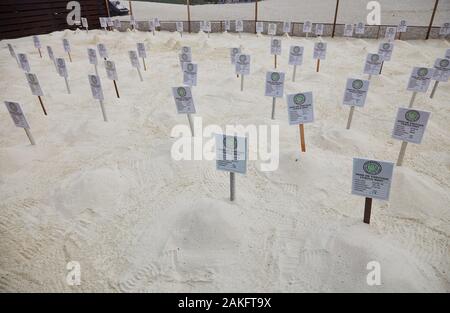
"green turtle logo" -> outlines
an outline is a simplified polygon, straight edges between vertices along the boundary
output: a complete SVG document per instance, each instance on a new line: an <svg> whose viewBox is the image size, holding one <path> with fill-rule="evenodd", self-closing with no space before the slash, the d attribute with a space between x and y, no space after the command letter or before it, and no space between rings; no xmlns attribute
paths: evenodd
<svg viewBox="0 0 450 313"><path fill-rule="evenodd" d="M106 65L108 69L109 70L113 70L113 65L112 61L108 61L107 60Z"/></svg>
<svg viewBox="0 0 450 313"><path fill-rule="evenodd" d="M428 69L426 68L420 68L417 73L419 76L423 77L427 75L428 73Z"/></svg>
<svg viewBox="0 0 450 313"><path fill-rule="evenodd" d="M384 50L388 50L390 48L390 44L388 43L384 43L382 46Z"/></svg>
<svg viewBox="0 0 450 313"><path fill-rule="evenodd" d="M177 94L181 97L185 97L187 93L185 88L181 87L177 88Z"/></svg>
<svg viewBox="0 0 450 313"><path fill-rule="evenodd" d="M187 70L189 71L193 71L194 68L193 63L192 65L191 63L187 65Z"/></svg>
<svg viewBox="0 0 450 313"><path fill-rule="evenodd" d="M273 42L273 46L275 47L279 47L280 44L278 39L274 39Z"/></svg>
<svg viewBox="0 0 450 313"><path fill-rule="evenodd" d="M245 55L240 55L239 58L240 62L244 63L246 60L247 59Z"/></svg>
<svg viewBox="0 0 450 313"><path fill-rule="evenodd" d="M59 66L62 67L64 66L64 60L62 59L58 59L57 61Z"/></svg>
<svg viewBox="0 0 450 313"><path fill-rule="evenodd" d="M371 55L371 61L374 62L378 62L379 60L379 55L375 54Z"/></svg>
<svg viewBox="0 0 450 313"><path fill-rule="evenodd" d="M273 72L271 75L271 80L274 81L279 81L280 79L280 74L276 72Z"/></svg>
<svg viewBox="0 0 450 313"><path fill-rule="evenodd" d="M320 43L317 44L318 49L323 49L324 48L324 44L320 42Z"/></svg>
<svg viewBox="0 0 450 313"><path fill-rule="evenodd" d="M299 46L295 46L293 49L293 52L296 54L300 53L300 47Z"/></svg>
<svg viewBox="0 0 450 313"><path fill-rule="evenodd" d="M406 120L410 122L414 122L418 121L420 117L420 113L418 111L414 110L408 110L405 114L405 116Z"/></svg>
<svg viewBox="0 0 450 313"><path fill-rule="evenodd" d="M304 103L306 99L304 95L304 94L299 93L301 94L299 94L295 95L293 100L295 104L300 105Z"/></svg>
<svg viewBox="0 0 450 313"><path fill-rule="evenodd" d="M18 112L19 111L18 106L14 103L10 102L9 101L8 106L10 110L10 111L14 112Z"/></svg>
<svg viewBox="0 0 450 313"><path fill-rule="evenodd" d="M445 68L449 66L450 61L446 59L442 59L439 63L440 66Z"/></svg>
<svg viewBox="0 0 450 313"><path fill-rule="evenodd" d="M188 58L187 54L183 53L182 56L181 55L183 61L186 61Z"/></svg>
<svg viewBox="0 0 450 313"><path fill-rule="evenodd" d="M233 54L235 54L239 53L239 52L238 48L233 48Z"/></svg>
<svg viewBox="0 0 450 313"><path fill-rule="evenodd" d="M364 84L362 80L354 80L352 84L352 87L355 89L360 89L362 88Z"/></svg>
<svg viewBox="0 0 450 313"><path fill-rule="evenodd" d="M183 51L184 53L188 53L189 50L188 47L183 47Z"/></svg>
<svg viewBox="0 0 450 313"><path fill-rule="evenodd" d="M34 84L38 83L36 81L36 80L35 76L32 74L27 74L27 78L29 82L29 83Z"/></svg>
<svg viewBox="0 0 450 313"><path fill-rule="evenodd" d="M98 85L98 81L96 76L92 75L90 76L90 80L92 84L92 85L96 86Z"/></svg>
<svg viewBox="0 0 450 313"><path fill-rule="evenodd" d="M382 171L382 167L380 163L375 161L366 161L363 165L363 170L368 174L373 175L377 175Z"/></svg>

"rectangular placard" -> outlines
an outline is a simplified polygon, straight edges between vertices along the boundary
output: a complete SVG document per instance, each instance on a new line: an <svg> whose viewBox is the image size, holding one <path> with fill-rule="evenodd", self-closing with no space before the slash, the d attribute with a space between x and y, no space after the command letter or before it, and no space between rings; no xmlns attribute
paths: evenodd
<svg viewBox="0 0 450 313"><path fill-rule="evenodd" d="M64 38L63 41L64 52L65 51L67 53L71 52L70 44L68 40L69 39Z"/></svg>
<svg viewBox="0 0 450 313"><path fill-rule="evenodd" d="M231 29L231 24L230 20L225 20L224 23L224 27L225 31L230 31Z"/></svg>
<svg viewBox="0 0 450 313"><path fill-rule="evenodd" d="M97 55L96 50L92 48L88 48L87 51L88 51L89 63L92 64L96 64L94 65L98 64Z"/></svg>
<svg viewBox="0 0 450 313"><path fill-rule="evenodd" d="M184 62L185 63L192 62L192 58L191 53L187 53L182 51L179 55L180 64L182 71L183 69Z"/></svg>
<svg viewBox="0 0 450 313"><path fill-rule="evenodd" d="M437 58L435 62L434 67L434 71L432 79L438 81L442 82L446 82L449 80L450 74L450 60L446 58Z"/></svg>
<svg viewBox="0 0 450 313"><path fill-rule="evenodd" d="M211 22L209 21L205 21L205 32L206 32L210 33L212 29L211 26Z"/></svg>
<svg viewBox="0 0 450 313"><path fill-rule="evenodd" d="M272 38L271 41L271 54L274 55L281 55L282 51L282 44L281 39L276 38Z"/></svg>
<svg viewBox="0 0 450 313"><path fill-rule="evenodd" d="M302 46L292 46L290 47L289 60L289 65L302 65L303 61L303 57L304 49Z"/></svg>
<svg viewBox="0 0 450 313"><path fill-rule="evenodd" d="M344 95L343 104L353 106L364 107L366 99L370 82L367 80L356 79L348 78Z"/></svg>
<svg viewBox="0 0 450 313"><path fill-rule="evenodd" d="M276 34L277 28L277 24L271 23L268 26L268 35L275 36Z"/></svg>
<svg viewBox="0 0 450 313"><path fill-rule="evenodd" d="M30 72L30 67L29 62L26 55L27 54L21 53L18 54L18 58L21 68L26 72Z"/></svg>
<svg viewBox="0 0 450 313"><path fill-rule="evenodd" d="M235 69L237 74L245 75L249 75L250 73L250 59L251 61L250 55L242 54L237 54L235 60L236 60L235 65Z"/></svg>
<svg viewBox="0 0 450 313"><path fill-rule="evenodd" d="M450 59L450 48L448 49L447 49L445 54L445 58Z"/></svg>
<svg viewBox="0 0 450 313"><path fill-rule="evenodd" d="M442 24L441 28L439 30L439 35L444 36L449 35L450 33L450 22L445 22L447 23Z"/></svg>
<svg viewBox="0 0 450 313"><path fill-rule="evenodd" d="M266 74L265 95L265 96L276 97L283 97L284 91L284 89L285 73L279 72L267 72Z"/></svg>
<svg viewBox="0 0 450 313"><path fill-rule="evenodd" d="M417 144L421 143L426 127L431 113L430 112L407 108L399 108L397 114L394 126L392 133L392 138L400 140Z"/></svg>
<svg viewBox="0 0 450 313"><path fill-rule="evenodd" d="M307 92L303 93L291 94L287 95L287 105L289 121L289 125L295 125L307 123L312 123L314 120L313 99L312 92Z"/></svg>
<svg viewBox="0 0 450 313"><path fill-rule="evenodd" d="M105 67L107 74L108 79L113 80L118 80L118 77L116 69L115 64L113 61L107 60L105 62Z"/></svg>
<svg viewBox="0 0 450 313"><path fill-rule="evenodd" d="M5 104L12 119L14 123L17 127L29 129L30 128L28 123L19 103L6 101L5 100Z"/></svg>
<svg viewBox="0 0 450 313"><path fill-rule="evenodd" d="M38 96L43 96L43 93L39 83L38 79L36 75L31 73L25 73L27 81L30 87L32 94Z"/></svg>
<svg viewBox="0 0 450 313"><path fill-rule="evenodd" d="M382 57L378 54L373 54L369 53L366 58L366 60L364 68L364 73L370 75L379 75L380 73L382 62L383 61Z"/></svg>
<svg viewBox="0 0 450 313"><path fill-rule="evenodd" d="M312 30L312 22L310 21L305 21L303 24L303 29L302 27L303 33L310 33Z"/></svg>
<svg viewBox="0 0 450 313"><path fill-rule="evenodd" d="M197 64L192 63L188 62L190 63L184 63L183 68L183 83L188 86L196 86L197 84Z"/></svg>
<svg viewBox="0 0 450 313"><path fill-rule="evenodd" d="M405 33L407 30L407 26L408 28L406 20L401 20L398 26L397 27L397 32L401 33Z"/></svg>
<svg viewBox="0 0 450 313"><path fill-rule="evenodd" d="M61 77L68 77L68 72L66 67L65 60L62 58L56 58L56 65L58 73Z"/></svg>
<svg viewBox="0 0 450 313"><path fill-rule="evenodd" d="M427 91L431 81L432 76L433 78L434 69L421 67L414 67L410 76L407 88L407 90L418 92L425 92Z"/></svg>
<svg viewBox="0 0 450 313"><path fill-rule="evenodd" d="M36 35L34 35L33 38L33 40L35 48L41 48L41 45L39 37Z"/></svg>
<svg viewBox="0 0 450 313"><path fill-rule="evenodd" d="M260 21L256 23L256 32L259 33L263 33L264 29L264 23Z"/></svg>
<svg viewBox="0 0 450 313"><path fill-rule="evenodd" d="M110 27L113 27L114 25L113 21L111 17L107 17L109 18L106 18L107 25Z"/></svg>
<svg viewBox="0 0 450 313"><path fill-rule="evenodd" d="M130 17L130 25L134 26L132 27L135 28L137 27L137 24L134 16L132 14Z"/></svg>
<svg viewBox="0 0 450 313"><path fill-rule="evenodd" d="M231 65L232 64L234 65L236 62L236 56L241 53L241 49L236 47L232 48L230 50Z"/></svg>
<svg viewBox="0 0 450 313"><path fill-rule="evenodd" d="M365 33L365 24L362 22L360 22L356 24L355 30L355 34L362 35Z"/></svg>
<svg viewBox="0 0 450 313"><path fill-rule="evenodd" d="M324 28L324 24L315 24L315 35L318 36L322 36L323 34Z"/></svg>
<svg viewBox="0 0 450 313"><path fill-rule="evenodd" d="M344 27L344 37L351 37L353 36L354 26L353 24L345 24Z"/></svg>
<svg viewBox="0 0 450 313"><path fill-rule="evenodd" d="M86 18L82 17L81 18L82 25L86 30L88 27L88 22Z"/></svg>
<svg viewBox="0 0 450 313"><path fill-rule="evenodd" d="M137 49L139 58L145 58L147 57L146 52L145 44L143 43L137 43Z"/></svg>
<svg viewBox="0 0 450 313"><path fill-rule="evenodd" d="M107 26L107 22L105 18L103 17L99 17L100 24L102 28L106 28Z"/></svg>
<svg viewBox="0 0 450 313"><path fill-rule="evenodd" d="M177 21L176 24L176 28L177 32L183 32L184 27L183 22L179 21Z"/></svg>
<svg viewBox="0 0 450 313"><path fill-rule="evenodd" d="M216 134L215 138L216 144L216 166L217 170L227 171L229 172L245 174L247 167L247 150L248 150L246 137L230 136L223 134Z"/></svg>
<svg viewBox="0 0 450 313"><path fill-rule="evenodd" d="M236 20L235 23L235 28L236 32L243 32L243 21L241 20Z"/></svg>
<svg viewBox="0 0 450 313"><path fill-rule="evenodd" d="M205 32L205 21L200 21L199 24L199 30L203 32Z"/></svg>
<svg viewBox="0 0 450 313"><path fill-rule="evenodd" d="M395 40L396 32L397 28L395 27L387 27L386 30L385 35L385 39L389 41L393 41Z"/></svg>
<svg viewBox="0 0 450 313"><path fill-rule="evenodd" d="M51 46L47 46L46 48L50 59L53 61L54 61L54 54Z"/></svg>
<svg viewBox="0 0 450 313"><path fill-rule="evenodd" d="M16 54L14 50L14 49L10 43L7 44L9 51L9 52L11 56L12 57L16 59Z"/></svg>
<svg viewBox="0 0 450 313"><path fill-rule="evenodd" d="M383 61L389 61L391 60L392 52L393 54L394 44L391 42L383 42L379 44L378 54L382 57Z"/></svg>
<svg viewBox="0 0 450 313"><path fill-rule="evenodd" d="M390 162L357 158L353 158L352 192L352 194L370 198L374 198L382 200L388 200L389 198L390 190L392 179L394 163Z"/></svg>
<svg viewBox="0 0 450 313"><path fill-rule="evenodd" d="M192 97L191 88L192 87L188 87L182 86L184 87L173 87L172 90L173 95L175 102L178 114L192 114L196 113L194 102Z"/></svg>
<svg viewBox="0 0 450 313"><path fill-rule="evenodd" d="M155 27L160 27L160 25L161 27L160 22L159 18L154 18L153 21Z"/></svg>
<svg viewBox="0 0 450 313"><path fill-rule="evenodd" d="M101 43L100 42L97 46L97 47L100 57L105 59L108 58L108 53L105 45Z"/></svg>
<svg viewBox="0 0 450 313"><path fill-rule="evenodd" d="M121 28L121 24L120 20L115 19L113 22L113 25L116 30L120 29Z"/></svg>
<svg viewBox="0 0 450 313"><path fill-rule="evenodd" d="M292 26L291 22L286 22L286 20L283 24L283 32L286 33L290 33L292 28Z"/></svg>
<svg viewBox="0 0 450 313"><path fill-rule="evenodd" d="M140 68L140 63L138 59L138 57L136 51L129 51L129 56L132 66L136 68Z"/></svg>
<svg viewBox="0 0 450 313"><path fill-rule="evenodd" d="M155 29L154 21L153 20L149 20L148 23L148 25L149 31L153 32Z"/></svg>
<svg viewBox="0 0 450 313"><path fill-rule="evenodd" d="M103 100L104 98L101 83L100 78L96 75L88 75L88 77L91 89L92 94L94 98L94 99Z"/></svg>
<svg viewBox="0 0 450 313"><path fill-rule="evenodd" d="M321 42L316 42L314 45L314 49L313 58L322 60L326 59L327 45L327 43Z"/></svg>

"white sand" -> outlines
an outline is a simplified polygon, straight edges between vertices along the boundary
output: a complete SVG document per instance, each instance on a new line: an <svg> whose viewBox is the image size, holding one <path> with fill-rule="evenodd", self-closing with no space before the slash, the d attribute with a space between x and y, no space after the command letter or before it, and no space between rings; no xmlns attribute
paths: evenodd
<svg viewBox="0 0 450 313"><path fill-rule="evenodd" d="M322 0L318 1L308 0L265 0L258 3L258 16L260 20L290 21L301 22L309 19L314 22L333 23L336 0ZM406 19L410 25L423 26L429 26L434 1L412 0L379 0L381 7L381 23L397 25L401 19ZM236 4L213 5L201 5L191 6L191 20L254 19L254 13L255 7L254 3L234 3ZM187 20L187 7L182 5L136 1L132 1L133 13L138 20L147 20L158 16L162 20ZM369 1L353 0L340 1L337 23L355 23L366 20L366 16L370 11L365 8ZM440 26L445 22L449 22L450 12L450 0L441 0L439 4L433 25ZM121 1L124 6L128 7L128 1ZM129 16L120 18L128 20Z"/></svg>
<svg viewBox="0 0 450 313"><path fill-rule="evenodd" d="M278 101L276 121L270 121L271 100L263 95L265 73L272 68L268 37L243 34L242 39L230 34L212 34L209 39L203 34L185 35L182 40L175 33L116 33L63 31L41 36L42 45L52 44L56 56L65 56L60 39L68 38L72 44L74 62L68 64L72 94L67 96L63 79L58 76L45 51L41 60L30 37L10 41L18 52L26 52L44 91L48 117L43 116L36 97L32 96L23 73L9 55L5 41L1 41L0 78L0 99L22 103L37 143L30 147L24 131L14 126L3 104L0 115L0 291L273 291L450 292L450 144L449 83L441 85L433 101L423 94L418 95L415 107L431 111L432 115L422 145L408 145L404 166L395 169L390 202L374 201L371 226L362 223L364 199L350 194L352 157L357 156L395 161L401 144L390 136L397 107L407 105L411 95L405 89L412 66L429 66L450 47L448 42L436 40L397 42L392 60L385 65L382 77L374 77L365 109L356 109L351 130L345 130L348 108L341 105L346 78L361 76L366 53L377 50L378 41L340 38L329 40L328 56L317 75L312 57L313 39L283 38L283 56L279 59L280 69L287 72L286 93L314 91L316 123L305 126L307 151L298 162L298 128L288 125L285 101ZM228 176L216 170L214 161L173 161L169 151L176 138L169 138L173 126L187 123L185 116L177 115L170 88L182 83L177 54L181 45L190 45L199 68L199 86L193 89L198 112L205 124L280 124L280 168L274 172L261 172L257 162L250 162L247 176L237 175L237 201L229 203ZM98 102L92 99L86 76L94 71L87 59L86 48L101 42L105 44L118 69L121 99L116 99L112 82L107 80L103 67L99 67L110 123L103 122ZM239 92L239 84L229 60L229 48L240 43L252 56L251 75L246 78L245 92ZM137 41L144 41L150 51L143 84L130 64L127 51L136 48ZM287 47L295 42L305 47L305 63L297 72L297 83L291 82L292 68L287 65ZM81 262L82 286L70 287L65 283L66 263L73 260ZM366 284L366 264L373 260L381 263L382 285L371 287Z"/></svg>

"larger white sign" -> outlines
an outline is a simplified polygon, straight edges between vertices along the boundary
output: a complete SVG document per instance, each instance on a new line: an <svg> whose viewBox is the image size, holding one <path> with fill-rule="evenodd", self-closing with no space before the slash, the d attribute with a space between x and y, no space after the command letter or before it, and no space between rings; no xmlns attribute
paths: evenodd
<svg viewBox="0 0 450 313"><path fill-rule="evenodd" d="M249 75L250 73L250 55L242 54L237 54L236 57L235 69L237 74L245 75Z"/></svg>
<svg viewBox="0 0 450 313"><path fill-rule="evenodd" d="M353 106L364 107L366 99L370 82L368 80L354 79L350 79L347 80L345 93L344 94L343 104Z"/></svg>
<svg viewBox="0 0 450 313"><path fill-rule="evenodd" d="M314 45L314 51L313 58L315 59L319 59L323 60L326 59L327 45L327 43L321 42L316 42Z"/></svg>
<svg viewBox="0 0 450 313"><path fill-rule="evenodd" d="M17 127L29 129L30 128L28 123L23 112L19 103L6 101L5 100L5 104L14 123Z"/></svg>
<svg viewBox="0 0 450 313"><path fill-rule="evenodd" d="M245 174L247 166L247 137L229 136L222 134L216 134L216 166L217 170L219 170L237 173Z"/></svg>
<svg viewBox="0 0 450 313"><path fill-rule="evenodd" d="M433 78L434 69L428 68L414 67L410 77L409 80L407 90L418 92L425 92L427 91L431 81L432 76Z"/></svg>
<svg viewBox="0 0 450 313"><path fill-rule="evenodd" d="M145 44L143 43L137 43L137 48L138 54L140 58L145 58L147 57L146 52Z"/></svg>
<svg viewBox="0 0 450 313"><path fill-rule="evenodd" d="M108 58L108 53L105 45L101 43L100 42L97 46L97 48L99 52L100 57L105 59Z"/></svg>
<svg viewBox="0 0 450 313"><path fill-rule="evenodd" d="M290 33L292 28L292 26L291 22L284 22L283 25L283 32L286 33Z"/></svg>
<svg viewBox="0 0 450 313"><path fill-rule="evenodd" d="M356 25L355 30L355 34L362 35L365 33L365 24L362 22L360 22Z"/></svg>
<svg viewBox="0 0 450 313"><path fill-rule="evenodd" d="M289 124L291 125L295 125L314 122L313 97L311 92L304 92L306 93L289 94L287 97L288 110Z"/></svg>
<svg viewBox="0 0 450 313"><path fill-rule="evenodd" d="M352 194L358 195L370 198L375 198L383 200L388 200L389 198L390 190L392 179L394 164L391 162L372 160L359 158L353 158Z"/></svg>
<svg viewBox="0 0 450 313"><path fill-rule="evenodd" d="M265 96L276 97L283 97L284 89L284 87L285 73L279 72L267 72L266 75Z"/></svg>
<svg viewBox="0 0 450 313"><path fill-rule="evenodd" d="M277 24L271 23L268 26L268 35L275 36L276 34L277 28Z"/></svg>
<svg viewBox="0 0 450 313"><path fill-rule="evenodd" d="M289 65L301 65L303 61L303 56L304 48L300 46L291 46L290 48L289 61Z"/></svg>
<svg viewBox="0 0 450 313"><path fill-rule="evenodd" d="M449 80L450 72L450 60L446 58L442 59L443 58L438 58L435 62L434 67L434 71L432 79L437 81L446 82Z"/></svg>
<svg viewBox="0 0 450 313"><path fill-rule="evenodd" d="M61 77L68 77L68 72L66 67L65 60L62 58L56 58L56 65L58 73Z"/></svg>
<svg viewBox="0 0 450 313"><path fill-rule="evenodd" d="M406 20L401 20L398 26L397 27L397 32L403 33L407 31L407 26L408 28Z"/></svg>
<svg viewBox="0 0 450 313"><path fill-rule="evenodd" d="M235 22L235 26L236 32L243 32L243 21L241 20L236 20Z"/></svg>
<svg viewBox="0 0 450 313"><path fill-rule="evenodd" d="M104 98L101 84L100 79L98 76L94 75L88 75L88 77L91 89L92 94L94 98L94 99L103 100Z"/></svg>
<svg viewBox="0 0 450 313"><path fill-rule="evenodd" d="M383 61L390 61L391 59L392 53L394 48L394 44L391 42L383 42L385 43L380 43L379 47L378 54L382 57Z"/></svg>
<svg viewBox="0 0 450 313"><path fill-rule="evenodd" d="M428 121L431 112L422 111L413 109L405 108L399 108L397 114L392 135L393 138L404 141L419 144L421 143Z"/></svg>
<svg viewBox="0 0 450 313"><path fill-rule="evenodd" d="M18 54L18 58L21 68L26 72L30 72L30 67L29 62L26 55L27 54L21 53Z"/></svg>
<svg viewBox="0 0 450 313"><path fill-rule="evenodd" d="M129 51L129 56L132 66L136 68L140 68L140 65L136 51Z"/></svg>
<svg viewBox="0 0 450 313"><path fill-rule="evenodd" d="M184 63L183 74L183 82L185 85L192 86L196 86L197 84L197 64L189 63Z"/></svg>
<svg viewBox="0 0 450 313"><path fill-rule="evenodd" d="M88 51L88 55L90 64L96 64L94 65L98 64L97 56L96 51L96 50L92 48L88 48L87 51Z"/></svg>
<svg viewBox="0 0 450 313"><path fill-rule="evenodd" d="M281 55L281 50L282 46L281 45L281 40L277 38L273 38L271 41L271 54L274 55Z"/></svg>
<svg viewBox="0 0 450 313"><path fill-rule="evenodd" d="M231 63L234 64L236 63L236 56L241 53L241 49L236 47L230 49L230 53Z"/></svg>
<svg viewBox="0 0 450 313"><path fill-rule="evenodd" d="M107 60L105 62L105 67L107 74L108 79L113 80L118 80L118 77L116 69L115 64L113 61Z"/></svg>
<svg viewBox="0 0 450 313"><path fill-rule="evenodd" d="M303 25L303 33L310 33L312 30L312 22L310 21L305 21Z"/></svg>
<svg viewBox="0 0 450 313"><path fill-rule="evenodd" d="M38 79L36 75L31 73L25 73L27 80L28 83L30 87L32 94L38 96L43 96L43 93L39 83Z"/></svg>
<svg viewBox="0 0 450 313"><path fill-rule="evenodd" d="M172 90L173 95L175 102L178 114L185 114L196 113L194 102L192 97L191 88L192 87L173 87Z"/></svg>
<svg viewBox="0 0 450 313"><path fill-rule="evenodd" d="M374 75L379 75L380 73L382 62L383 61L382 57L378 54L368 54L366 58L366 60L364 68L364 72L365 74Z"/></svg>
<svg viewBox="0 0 450 313"><path fill-rule="evenodd" d="M386 30L385 35L385 39L389 41L393 41L395 40L396 32L396 27L387 27Z"/></svg>

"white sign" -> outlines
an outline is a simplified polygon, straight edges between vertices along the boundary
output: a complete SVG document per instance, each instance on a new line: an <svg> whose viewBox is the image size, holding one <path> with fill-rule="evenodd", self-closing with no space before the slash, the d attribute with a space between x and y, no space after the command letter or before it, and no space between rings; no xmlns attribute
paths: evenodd
<svg viewBox="0 0 450 313"><path fill-rule="evenodd" d="M211 31L211 22L209 21L205 21L205 31L210 33Z"/></svg>
<svg viewBox="0 0 450 313"><path fill-rule="evenodd" d="M315 59L319 59L323 60L326 59L327 45L327 43L321 42L316 42L314 45L314 49L313 58Z"/></svg>
<svg viewBox="0 0 450 313"><path fill-rule="evenodd" d="M113 24L115 29L119 29L121 28L121 24L120 20L117 20L117 19L113 21Z"/></svg>
<svg viewBox="0 0 450 313"><path fill-rule="evenodd" d="M420 144L422 140L428 121L431 112L422 111L413 109L405 108L399 108L397 114L392 135L393 138L400 140L417 144Z"/></svg>
<svg viewBox="0 0 450 313"><path fill-rule="evenodd" d="M277 38L273 38L271 41L271 54L274 55L281 55L281 40Z"/></svg>
<svg viewBox="0 0 450 313"><path fill-rule="evenodd" d="M391 162L373 160L357 158L353 158L352 194L358 195L370 198L375 198L383 200L388 200L389 198L390 190L392 179L394 164Z"/></svg>
<svg viewBox="0 0 450 313"><path fill-rule="evenodd" d="M45 47L47 48L47 50L49 57L53 62L54 60L54 56L52 48L49 46Z"/></svg>
<svg viewBox="0 0 450 313"><path fill-rule="evenodd" d="M179 33L183 32L183 26L184 28L183 22L178 21L177 23L176 21L176 28L177 32L181 32Z"/></svg>
<svg viewBox="0 0 450 313"><path fill-rule="evenodd" d="M445 22L447 23L444 23L441 27L439 31L439 35L445 36L450 34L450 24L449 22Z"/></svg>
<svg viewBox="0 0 450 313"><path fill-rule="evenodd" d="M150 20L148 21L149 31L154 31L155 27L154 25L154 21L152 20Z"/></svg>
<svg viewBox="0 0 450 313"><path fill-rule="evenodd" d="M394 44L391 42L383 42L385 43L380 43L378 51L378 54L382 57L383 61L389 61L391 60L392 52L393 54Z"/></svg>
<svg viewBox="0 0 450 313"><path fill-rule="evenodd" d="M353 106L364 107L366 99L370 82L368 80L352 79L351 78L347 80L345 93L344 94L343 104Z"/></svg>
<svg viewBox="0 0 450 313"><path fill-rule="evenodd" d="M108 58L108 53L105 45L101 43L100 42L97 46L97 48L99 52L100 57L105 59Z"/></svg>
<svg viewBox="0 0 450 313"><path fill-rule="evenodd" d="M134 27L132 28L136 28L137 24L135 19L134 16L131 15L130 18L130 25L131 25Z"/></svg>
<svg viewBox="0 0 450 313"><path fill-rule="evenodd" d="M231 25L230 20L225 20L224 25L225 31L230 31L231 27Z"/></svg>
<svg viewBox="0 0 450 313"><path fill-rule="evenodd" d="M450 64L449 66L450 61L449 59L445 59L439 58L435 61L434 67L434 71L432 79L437 81L446 82L449 80L450 72Z"/></svg>
<svg viewBox="0 0 450 313"><path fill-rule="evenodd" d="M277 28L277 24L272 23L268 25L268 34L272 36L275 36L276 34Z"/></svg>
<svg viewBox="0 0 450 313"><path fill-rule="evenodd" d="M236 48L231 48L230 51L231 64L236 64L236 56L241 53L241 50L242 49L234 47Z"/></svg>
<svg viewBox="0 0 450 313"><path fill-rule="evenodd" d="M107 24L109 27L113 27L114 25L114 23L111 17L107 17L109 18L106 18Z"/></svg>
<svg viewBox="0 0 450 313"><path fill-rule="evenodd" d="M447 49L445 54L445 58L450 59L450 49Z"/></svg>
<svg viewBox="0 0 450 313"><path fill-rule="evenodd" d="M222 134L216 134L215 138L216 144L216 166L217 170L219 170L237 173L245 174L247 166L247 137L229 136Z"/></svg>
<svg viewBox="0 0 450 313"><path fill-rule="evenodd" d="M199 27L200 31L203 31L204 33L205 29L205 21L200 21L199 23Z"/></svg>
<svg viewBox="0 0 450 313"><path fill-rule="evenodd" d="M425 92L428 90L434 70L430 68L426 68L414 67L410 77L409 80L407 90L418 92Z"/></svg>
<svg viewBox="0 0 450 313"><path fill-rule="evenodd" d="M356 25L355 30L355 34L362 35L365 33L365 24L362 22L360 22Z"/></svg>
<svg viewBox="0 0 450 313"><path fill-rule="evenodd" d="M283 25L283 32L285 33L289 33L291 32L291 28L292 28L291 22L284 22Z"/></svg>
<svg viewBox="0 0 450 313"><path fill-rule="evenodd" d="M33 35L33 40L35 48L41 48L41 45L39 37L35 35L34 37Z"/></svg>
<svg viewBox="0 0 450 313"><path fill-rule="evenodd" d="M173 95L175 102L178 114L185 114L196 113L195 106L193 100L191 91L191 87L173 87L172 90Z"/></svg>
<svg viewBox="0 0 450 313"><path fill-rule="evenodd" d="M285 73L279 72L267 72L266 74L265 95L265 96L276 97L283 97L284 91L284 87Z"/></svg>
<svg viewBox="0 0 450 313"><path fill-rule="evenodd" d="M179 54L179 57L181 69L183 69L184 62L185 63L192 62L192 57L190 53L187 53L183 52Z"/></svg>
<svg viewBox="0 0 450 313"><path fill-rule="evenodd" d="M90 64L96 64L94 65L98 64L97 56L96 51L96 50L92 48L88 48L87 51L88 51L88 55Z"/></svg>
<svg viewBox="0 0 450 313"><path fill-rule="evenodd" d="M137 49L139 58L145 58L147 57L146 52L145 44L143 43L137 43Z"/></svg>
<svg viewBox="0 0 450 313"><path fill-rule="evenodd" d="M256 32L259 33L263 33L264 29L264 23L259 21L259 22L256 23Z"/></svg>
<svg viewBox="0 0 450 313"><path fill-rule="evenodd" d="M118 77L116 69L115 64L113 61L107 60L105 62L105 67L107 74L108 79L113 80L118 80Z"/></svg>
<svg viewBox="0 0 450 313"><path fill-rule="evenodd" d="M189 63L184 63L183 74L183 83L188 86L196 86L197 84L197 64Z"/></svg>
<svg viewBox="0 0 450 313"><path fill-rule="evenodd" d="M191 56L192 54L191 47L187 46L183 46L181 49L181 53L183 53L187 54Z"/></svg>
<svg viewBox="0 0 450 313"><path fill-rule="evenodd" d="M38 96L43 96L43 93L36 75L31 73L25 73L27 80L28 83L30 87L32 94Z"/></svg>
<svg viewBox="0 0 450 313"><path fill-rule="evenodd" d="M289 124L291 125L295 125L314 122L313 97L311 92L304 92L306 93L289 94L287 97L288 110Z"/></svg>
<svg viewBox="0 0 450 313"><path fill-rule="evenodd" d="M155 27L160 27L160 23L159 18L154 18L153 23Z"/></svg>
<svg viewBox="0 0 450 313"><path fill-rule="evenodd" d="M310 21L305 21L303 25L303 33L310 33L312 30L312 22Z"/></svg>
<svg viewBox="0 0 450 313"><path fill-rule="evenodd" d="M398 26L397 27L397 32L402 33L406 32L407 30L407 24L406 20L401 20Z"/></svg>
<svg viewBox="0 0 450 313"><path fill-rule="evenodd" d="M289 60L289 65L301 65L303 61L303 58L304 48L300 46L292 46L290 47Z"/></svg>
<svg viewBox="0 0 450 313"><path fill-rule="evenodd" d="M315 24L315 35L318 36L322 36L323 34L324 29L324 25L322 24Z"/></svg>
<svg viewBox="0 0 450 313"><path fill-rule="evenodd" d="M88 22L86 18L82 17L81 18L82 26L86 29L88 29Z"/></svg>
<svg viewBox="0 0 450 313"><path fill-rule="evenodd" d="M103 17L99 17L101 27L104 28L108 27L107 26L107 22L105 18Z"/></svg>
<svg viewBox="0 0 450 313"><path fill-rule="evenodd" d="M140 68L140 65L136 51L129 51L129 56L132 66L136 68Z"/></svg>
<svg viewBox="0 0 450 313"><path fill-rule="evenodd" d="M63 43L64 51L68 53L71 52L70 44L69 43L68 39L63 39Z"/></svg>
<svg viewBox="0 0 450 313"><path fill-rule="evenodd" d="M385 35L385 39L387 39L389 41L393 41L395 40L396 32L396 27L387 27L386 30Z"/></svg>
<svg viewBox="0 0 450 313"><path fill-rule="evenodd" d="M243 32L243 21L241 20L236 20L235 22L235 26L236 32Z"/></svg>
<svg viewBox="0 0 450 313"><path fill-rule="evenodd" d="M29 129L30 127L20 106L19 104L20 103L4 101L5 104L14 123L17 127Z"/></svg>
<svg viewBox="0 0 450 313"><path fill-rule="evenodd" d="M56 58L56 65L58 73L61 77L68 77L68 74L65 62L66 61L62 58Z"/></svg>
<svg viewBox="0 0 450 313"><path fill-rule="evenodd" d="M351 37L353 36L354 26L353 24L345 24L344 29L344 36L347 37Z"/></svg>
<svg viewBox="0 0 450 313"><path fill-rule="evenodd" d="M29 72L30 72L30 67L26 54L22 53L19 53L18 55L18 59L21 67L24 71Z"/></svg>
<svg viewBox="0 0 450 313"><path fill-rule="evenodd" d="M104 99L100 79L98 76L94 75L88 75L90 85L93 97L94 97L94 99L102 100Z"/></svg>
<svg viewBox="0 0 450 313"><path fill-rule="evenodd" d="M12 57L15 59L16 59L16 55L14 50L11 44L8 43L7 45L11 56Z"/></svg>
<svg viewBox="0 0 450 313"><path fill-rule="evenodd" d="M383 61L382 57L378 54L371 54L369 53L366 58L366 60L364 68L364 72L365 74L374 75L379 75L380 73L382 62Z"/></svg>
<svg viewBox="0 0 450 313"><path fill-rule="evenodd" d="M251 61L250 55L243 54L239 54L237 55L236 56L235 69L237 74L245 75L249 75L250 73L250 59Z"/></svg>

